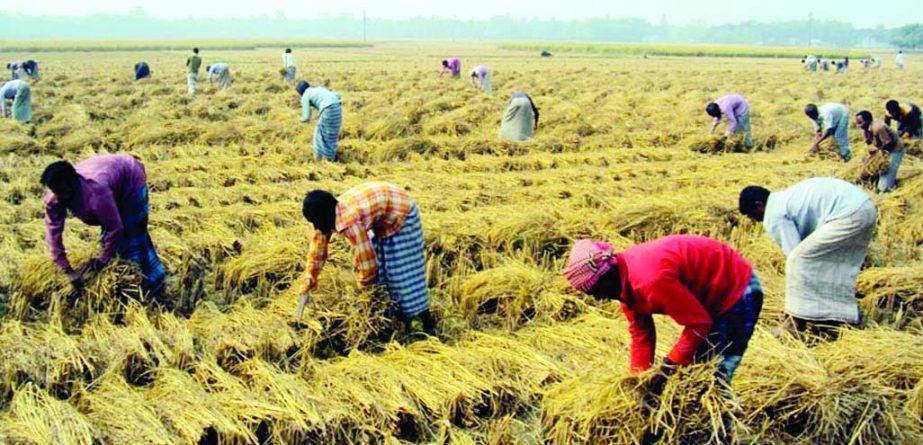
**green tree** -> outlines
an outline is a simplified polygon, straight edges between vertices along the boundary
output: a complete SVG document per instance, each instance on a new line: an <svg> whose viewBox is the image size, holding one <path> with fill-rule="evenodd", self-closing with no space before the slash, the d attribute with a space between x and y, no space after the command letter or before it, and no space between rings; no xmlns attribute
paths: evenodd
<svg viewBox="0 0 923 445"><path fill-rule="evenodd" d="M895 46L903 48L914 48L916 49L923 48L923 24L913 24L911 25L907 25L898 29L895 38L890 42Z"/></svg>

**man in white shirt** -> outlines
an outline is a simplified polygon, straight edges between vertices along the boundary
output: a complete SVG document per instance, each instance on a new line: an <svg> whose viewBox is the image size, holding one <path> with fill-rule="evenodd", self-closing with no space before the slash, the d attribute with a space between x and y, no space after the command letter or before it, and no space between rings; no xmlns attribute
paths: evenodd
<svg viewBox="0 0 923 445"><path fill-rule="evenodd" d="M290 48L288 48L283 55L283 68L284 72L283 76L286 81L290 82L294 82L296 74L296 65L294 57Z"/></svg>
<svg viewBox="0 0 923 445"><path fill-rule="evenodd" d="M877 219L877 209L867 194L857 186L837 178L811 178L778 192L772 192L760 186L749 186L742 190L739 200L739 211L754 220L762 222L767 233L781 248L786 257L786 293L785 297L786 329L794 331L804 330L809 322L825 325L856 324L860 321L857 301L855 297L858 274L865 259Z"/></svg>
<svg viewBox="0 0 923 445"><path fill-rule="evenodd" d="M905 67L905 55L902 50L899 50L897 54L895 59L896 63L898 69L903 70Z"/></svg>
<svg viewBox="0 0 923 445"><path fill-rule="evenodd" d="M834 137L839 147L841 158L845 161L849 161L852 156L849 143L848 130L850 119L850 115L847 107L838 103L827 103L819 107L814 104L808 104L804 110L805 114L813 121L816 137L810 149L810 153L817 153L822 142L830 137Z"/></svg>

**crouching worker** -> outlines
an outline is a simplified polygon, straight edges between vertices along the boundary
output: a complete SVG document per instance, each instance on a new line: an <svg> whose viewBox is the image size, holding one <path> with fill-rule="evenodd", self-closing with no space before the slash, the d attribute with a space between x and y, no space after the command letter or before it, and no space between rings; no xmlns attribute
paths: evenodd
<svg viewBox="0 0 923 445"><path fill-rule="evenodd" d="M720 241L700 236L676 235L636 245L622 252L615 252L608 243L590 240L578 240L573 247L563 274L573 287L597 298L618 300L628 321L632 339L630 372L637 373L650 369L654 361L656 335L652 314L666 314L685 327L679 339L664 360L660 372L651 382L649 397L657 397L663 389L666 377L672 374L677 366L708 360L717 355L723 356L716 375L729 383L742 360L762 308L763 298L761 285L750 264L737 252Z"/></svg>
<svg viewBox="0 0 923 445"><path fill-rule="evenodd" d="M743 134L745 147L749 149L753 147L753 143L750 119L750 110L748 102L740 95L734 94L730 94L721 97L706 106L706 113L713 118L711 133L715 133L723 118L727 119L727 127L724 135L729 137L735 134Z"/></svg>
<svg viewBox="0 0 923 445"><path fill-rule="evenodd" d="M219 90L224 90L230 87L231 81L231 76L229 67L227 63L218 63L206 67L207 77L208 82L210 86L215 81L217 81Z"/></svg>
<svg viewBox="0 0 923 445"><path fill-rule="evenodd" d="M151 77L151 72L148 63L144 62L140 62L135 64L134 68L135 76L135 80L138 81L147 78Z"/></svg>
<svg viewBox="0 0 923 445"><path fill-rule="evenodd" d="M863 132L864 139L869 148L870 155L874 156L880 150L888 154L890 160L888 170L878 177L877 186L878 191L884 193L892 190L897 184L897 174L905 152L903 142L891 128L881 121L874 121L872 113L864 109L855 115L854 122Z"/></svg>
<svg viewBox="0 0 923 445"><path fill-rule="evenodd" d="M27 123L32 120L31 90L29 84L24 80L18 79L4 83L0 89L0 117L5 118L11 117L17 121Z"/></svg>
<svg viewBox="0 0 923 445"><path fill-rule="evenodd" d="M316 159L336 160L339 134L342 124L342 114L341 99L339 95L323 87L311 87L308 82L301 80L296 84L296 90L301 97L302 111L301 122L306 123L310 121L313 107L318 110L318 121L316 125L312 141L314 155Z"/></svg>
<svg viewBox="0 0 923 445"><path fill-rule="evenodd" d="M405 191L392 184L383 182L369 182L352 188L337 197L324 190L312 190L303 201L303 214L315 229L308 255L304 282L299 301L307 301L309 293L316 289L320 272L328 256L328 242L335 231L346 237L354 249L358 280L361 287L378 284L387 292L399 311L399 317L409 330L413 318L420 317L425 334L435 335L435 324L430 312L421 220L417 206Z"/></svg>
<svg viewBox="0 0 923 445"><path fill-rule="evenodd" d="M866 256L873 234L877 218L877 210L870 198L861 188L837 178L812 178L796 184L782 191L772 192L760 186L748 186L741 191L739 199L739 211L753 220L762 222L765 230L781 248L786 257L785 276L786 281L785 304L786 321L782 328L790 333L808 329L809 323L822 330L844 324L857 324L860 320L856 291L857 278Z"/></svg>
<svg viewBox="0 0 923 445"><path fill-rule="evenodd" d="M141 162L130 155L98 155L73 165L66 161L58 161L47 166L41 177L41 182L48 190L44 197L46 240L52 257L57 266L66 273L75 290L82 290L85 276L94 274L100 270L117 255L120 259L139 265L143 278L141 284L142 290L151 297L156 298L162 293L165 276L165 269L160 261L148 232L148 217L149 209L145 170ZM68 213L87 224L101 227L102 250L98 257L75 269L68 260L63 242L63 230Z"/></svg>
<svg viewBox="0 0 923 445"><path fill-rule="evenodd" d="M539 112L530 96L523 92L517 92L512 95L504 115L501 125L501 138L513 141L524 141L531 139L538 126Z"/></svg>

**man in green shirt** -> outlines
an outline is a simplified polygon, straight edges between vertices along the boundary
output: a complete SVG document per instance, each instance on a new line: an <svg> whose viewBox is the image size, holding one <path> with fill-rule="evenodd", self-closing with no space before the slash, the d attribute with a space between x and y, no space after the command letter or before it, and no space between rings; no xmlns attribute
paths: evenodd
<svg viewBox="0 0 923 445"><path fill-rule="evenodd" d="M202 60L199 55L199 48L193 48L193 55L187 59L186 66L187 64L188 94L193 96L196 92L199 71L202 63Z"/></svg>

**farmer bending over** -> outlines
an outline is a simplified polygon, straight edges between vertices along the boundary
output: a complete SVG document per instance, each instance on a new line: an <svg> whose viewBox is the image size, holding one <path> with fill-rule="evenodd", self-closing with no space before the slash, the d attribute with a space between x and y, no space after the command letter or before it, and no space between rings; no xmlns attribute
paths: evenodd
<svg viewBox="0 0 923 445"><path fill-rule="evenodd" d="M889 100L886 104L886 114L884 123L890 127L892 119L898 122L897 133L899 137L918 138L923 137L923 120L921 120L921 110L917 105L910 103L900 103L895 100Z"/></svg>
<svg viewBox="0 0 923 445"><path fill-rule="evenodd" d="M383 182L370 182L351 188L337 198L327 191L315 190L307 195L303 203L303 214L315 229L308 256L304 283L301 289L300 302L307 302L309 293L317 288L318 276L328 256L328 242L335 231L346 237L354 249L359 285L363 287L378 284L386 290L400 313L399 317L409 329L413 318L419 316L425 332L430 335L435 334L435 324L430 312L426 275L422 226L417 206L405 191L392 184Z"/></svg>
<svg viewBox="0 0 923 445"><path fill-rule="evenodd" d="M887 192L893 189L897 183L897 174L905 152L902 140L897 135L895 131L881 121L873 121L873 115L867 109L855 114L855 124L862 129L865 142L870 146L869 153L874 156L880 149L890 155L890 161L888 170L878 178L877 188L879 192Z"/></svg>
<svg viewBox="0 0 923 445"><path fill-rule="evenodd" d="M143 275L141 286L143 291L153 297L159 296L163 289L165 270L158 257L148 232L148 217L149 209L145 170L141 162L130 155L97 155L74 165L66 161L58 161L47 166L41 177L41 182L48 189L44 197L46 238L53 260L66 274L76 290L82 289L84 275L97 273L117 255L123 260L137 264ZM75 269L68 260L63 241L63 230L68 213L87 224L101 227L102 250L98 257Z"/></svg>
<svg viewBox="0 0 923 445"><path fill-rule="evenodd" d="M814 104L809 104L805 107L804 112L813 122L816 137L809 151L815 154L819 151L819 147L822 142L830 137L834 137L839 147L841 157L844 161L848 161L852 156L849 144L848 132L849 120L849 111L844 105L836 103L828 103L819 107Z"/></svg>
<svg viewBox="0 0 923 445"><path fill-rule="evenodd" d="M877 210L870 198L862 189L848 182L834 178L811 178L778 192L772 192L760 186L749 186L742 190L739 199L739 211L754 220L762 222L767 233L781 248L786 257L786 282L785 311L787 317L782 329L791 332L806 330L809 321L821 326L835 326L843 324L857 324L860 319L855 293L858 275L867 253L877 218Z"/></svg>
<svg viewBox="0 0 923 445"><path fill-rule="evenodd" d="M313 107L318 110L318 118L313 137L314 158L335 161L337 156L338 138L342 123L342 114L341 99L339 95L323 87L312 87L306 81L302 80L296 84L296 90L301 97L302 113L301 122L306 123L310 121Z"/></svg>
<svg viewBox="0 0 923 445"><path fill-rule="evenodd" d="M714 134L723 117L727 119L728 122L725 135L730 136L736 134L743 134L745 138L745 148L752 148L753 144L751 129L749 104L741 95L733 94L723 96L706 106L706 113L713 118L713 123L710 131Z"/></svg>
<svg viewBox="0 0 923 445"><path fill-rule="evenodd" d="M440 71L440 78L447 72L451 72L453 78L460 78L461 64L460 59L454 57L442 61L442 68Z"/></svg>

